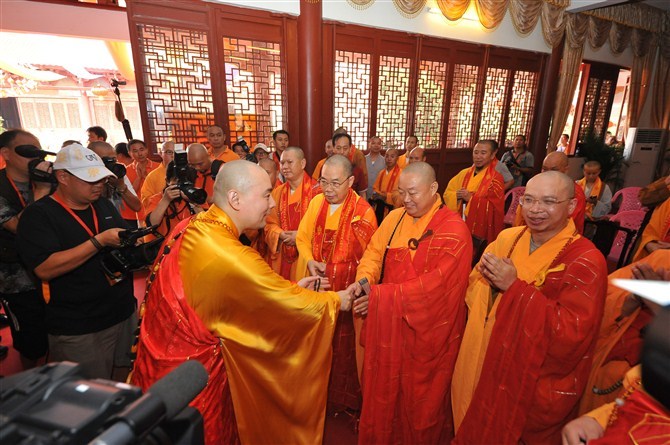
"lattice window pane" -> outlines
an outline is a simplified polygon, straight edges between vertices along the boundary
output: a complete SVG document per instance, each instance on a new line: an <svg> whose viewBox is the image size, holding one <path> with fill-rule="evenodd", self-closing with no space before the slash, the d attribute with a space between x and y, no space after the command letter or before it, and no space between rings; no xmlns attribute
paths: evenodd
<svg viewBox="0 0 670 445"><path fill-rule="evenodd" d="M538 86L539 74L535 72L521 71L515 71L513 80L512 93L507 121L507 130L505 140L506 145L511 145L515 136L520 134L530 138L531 127Z"/></svg>
<svg viewBox="0 0 670 445"><path fill-rule="evenodd" d="M415 118L415 129L414 133L418 136L422 146L426 148L439 148L443 118L444 102L444 95L446 87L448 63L423 60L421 60L419 70Z"/></svg>
<svg viewBox="0 0 670 445"><path fill-rule="evenodd" d="M479 67L471 65L463 65L459 64L454 66L454 72L452 82L452 91L449 112L449 119L446 148L465 148L474 146L473 135L473 127L475 114L477 106L478 88L478 81Z"/></svg>
<svg viewBox="0 0 670 445"><path fill-rule="evenodd" d="M138 24L138 31L141 65L141 71L144 81L150 137L154 144L169 139L186 144L205 139L205 129L214 123L209 57L206 32L142 24Z"/></svg>
<svg viewBox="0 0 670 445"><path fill-rule="evenodd" d="M67 115L70 128L78 128L82 126L80 117L80 113L78 104L74 103L67 103ZM139 124L141 124L141 121L135 121Z"/></svg>
<svg viewBox="0 0 670 445"><path fill-rule="evenodd" d="M404 143L405 138L408 108L411 59L389 56L381 56L379 63L377 122L377 134L387 144L391 146L399 146Z"/></svg>
<svg viewBox="0 0 670 445"><path fill-rule="evenodd" d="M496 68L488 67L487 72L482 111L479 129L479 139L492 139L498 141L501 139L502 126L504 117L503 114L506 98L506 92L508 81L508 76L509 70L500 68Z"/></svg>
<svg viewBox="0 0 670 445"><path fill-rule="evenodd" d="M610 80L602 80L600 91L597 101L597 107L594 118L593 128L594 134L603 137L610 120L607 115L607 108L611 93L612 93L613 82Z"/></svg>
<svg viewBox="0 0 670 445"><path fill-rule="evenodd" d="M365 149L367 145L370 114L370 94L371 54L336 50L334 85L334 128L342 126L346 127L355 146L360 149Z"/></svg>
<svg viewBox="0 0 670 445"><path fill-rule="evenodd" d="M250 146L260 142L269 143L273 132L279 129L287 129L284 121L286 116L286 99L284 81L282 74L280 43L228 38L223 38L227 98L230 129L230 141L234 141L239 137L243 137Z"/></svg>
<svg viewBox="0 0 670 445"><path fill-rule="evenodd" d="M584 139L590 128L590 124L596 107L598 85L600 80L596 78L590 78L588 81L586 94L582 111L582 118L580 123L579 138L580 141Z"/></svg>

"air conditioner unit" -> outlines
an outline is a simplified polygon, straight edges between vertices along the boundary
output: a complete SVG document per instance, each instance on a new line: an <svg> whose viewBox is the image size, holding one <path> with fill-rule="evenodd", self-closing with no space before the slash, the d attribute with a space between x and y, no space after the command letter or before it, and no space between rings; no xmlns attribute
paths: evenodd
<svg viewBox="0 0 670 445"><path fill-rule="evenodd" d="M625 187L633 187L631 186L643 187L654 181L657 165L664 145L666 134L663 129L630 128L627 135L623 156L628 165L625 177Z"/></svg>

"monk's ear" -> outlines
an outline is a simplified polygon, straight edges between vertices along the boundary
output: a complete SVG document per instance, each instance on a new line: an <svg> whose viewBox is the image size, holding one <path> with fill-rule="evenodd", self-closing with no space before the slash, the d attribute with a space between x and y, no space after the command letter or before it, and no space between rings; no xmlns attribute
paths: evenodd
<svg viewBox="0 0 670 445"><path fill-rule="evenodd" d="M437 193L438 188L438 184L437 181L435 181L430 185L430 189L431 195Z"/></svg>
<svg viewBox="0 0 670 445"><path fill-rule="evenodd" d="M237 190L233 189L232 189L227 192L227 197L228 203L233 210L239 211L240 209L240 194Z"/></svg>
<svg viewBox="0 0 670 445"><path fill-rule="evenodd" d="M568 206L568 214L571 215L572 215L576 208L577 204L577 199L575 198L573 198L569 201Z"/></svg>
<svg viewBox="0 0 670 445"><path fill-rule="evenodd" d="M299 162L301 162L301 168L304 170L306 166L306 159L303 159Z"/></svg>
<svg viewBox="0 0 670 445"><path fill-rule="evenodd" d="M351 188L353 186L354 180L355 179L353 175L352 176L348 176L350 177L346 180L348 184L348 188Z"/></svg>

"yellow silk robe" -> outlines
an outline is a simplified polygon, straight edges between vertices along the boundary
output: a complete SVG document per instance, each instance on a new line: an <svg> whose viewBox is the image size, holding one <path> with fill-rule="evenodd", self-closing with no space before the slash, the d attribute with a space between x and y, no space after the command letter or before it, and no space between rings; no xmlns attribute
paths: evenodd
<svg viewBox="0 0 670 445"><path fill-rule="evenodd" d="M276 275L254 249L240 244L237 229L225 213L214 204L208 211L199 215L186 231L179 254L181 276L188 302L204 323L221 341L239 434L243 444L276 443L305 444L321 443L324 423L327 388L331 361L331 343L340 304L339 298L335 292L319 293L302 288Z"/></svg>
<svg viewBox="0 0 670 445"><path fill-rule="evenodd" d="M462 170L454 177L450 180L443 195L445 205L451 210L466 216L469 214L471 199L467 204L464 213L462 208L458 208L458 200L455 193L463 187L463 183L467 173L472 168L470 167ZM469 180L466 189L472 193L476 193L485 175L485 169L483 169L476 175L472 175Z"/></svg>
<svg viewBox="0 0 670 445"><path fill-rule="evenodd" d="M651 241L666 241L670 236L670 198L667 199L655 209L647 225L642 234L638 249L634 256L633 261L638 261L650 254L644 247Z"/></svg>

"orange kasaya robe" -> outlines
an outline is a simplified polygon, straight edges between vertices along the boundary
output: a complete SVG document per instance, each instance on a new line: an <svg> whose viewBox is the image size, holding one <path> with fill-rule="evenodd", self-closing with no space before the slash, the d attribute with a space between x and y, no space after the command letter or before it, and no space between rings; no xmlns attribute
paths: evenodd
<svg viewBox="0 0 670 445"><path fill-rule="evenodd" d="M485 169L476 174L474 165L460 172L450 180L443 196L446 207L464 216L465 221L473 235L485 240L489 243L493 242L504 226L504 182L501 174L494 169L498 161L494 159ZM456 192L464 188L473 193L467 205L456 197Z"/></svg>
<svg viewBox="0 0 670 445"><path fill-rule="evenodd" d="M633 305L630 310L626 308L632 301L637 302L630 292L610 284L608 286L603 319L593 356L593 362L588 382L580 404L579 413L581 415L615 399L619 393L618 389L621 385L626 372L639 363L642 344L642 336L640 331L651 321L652 317L651 311L644 305ZM657 250L639 262L648 264L654 269L670 266L670 250ZM610 274L609 279L619 278L632 279L632 264ZM612 389L607 395L593 392L596 387L600 393L607 389Z"/></svg>
<svg viewBox="0 0 670 445"><path fill-rule="evenodd" d="M398 157L397 164L401 169L403 169L408 165L408 161L409 151Z"/></svg>
<svg viewBox="0 0 670 445"><path fill-rule="evenodd" d="M338 291L346 289L354 281L358 264L377 226L373 210L367 202L350 189L342 204L333 213L323 194L317 195L311 202L298 230L297 243L299 254L297 279L309 275L306 262L313 260L326 263L326 276L330 280L331 290ZM345 408L360 410L361 396L357 364L362 365L362 348L355 348L359 343L362 318L354 318L352 312L344 312L339 315L333 343L333 361L328 393L328 406L336 410Z"/></svg>
<svg viewBox="0 0 670 445"><path fill-rule="evenodd" d="M323 166L325 162L328 158L322 158L317 164L313 172L312 177L315 180L319 180Z"/></svg>
<svg viewBox="0 0 670 445"><path fill-rule="evenodd" d="M166 186L166 166L161 162L155 169L148 173L143 184L138 196L141 200L146 215L150 212L147 209L149 200L154 194L163 193Z"/></svg>
<svg viewBox="0 0 670 445"><path fill-rule="evenodd" d="M391 212L374 235L360 263L356 279L367 278L372 285L368 313L364 322L363 335L365 351L362 385L363 393L363 406L360 421L359 444L429 444L446 443L453 435L449 394L453 369L465 323L464 299L472 254L472 241L468 228L457 214L442 206L438 195L429 213L416 220L399 208Z"/></svg>
<svg viewBox="0 0 670 445"><path fill-rule="evenodd" d="M143 221L146 214L143 207L137 212L134 211L126 206L125 203L122 203L121 216L125 219ZM141 201L141 191L144 183L148 175L154 170L163 164L146 159L146 172L147 176L140 182L138 187L133 186L138 197ZM126 175L131 183L133 185L137 178L137 162L134 161L126 167Z"/></svg>
<svg viewBox="0 0 670 445"><path fill-rule="evenodd" d="M607 281L607 268L604 258L591 242L578 234L572 221L568 219L566 227L530 254L530 232L526 226L504 230L485 250L503 258L511 258L519 278L503 293L495 292L475 267L471 274L466 300L469 312L468 319L452 382L452 396L456 436L454 444L496 443L560 444L562 426L574 417L590 371L593 350L602 317Z"/></svg>
<svg viewBox="0 0 670 445"><path fill-rule="evenodd" d="M617 407L615 402L608 403L584 415L594 418L605 430L603 437L588 441L589 444L603 445L640 444L667 444L670 439L670 411L656 400L644 391L641 380L641 366L637 365L626 373L623 383L623 387L619 395L623 403Z"/></svg>
<svg viewBox="0 0 670 445"><path fill-rule="evenodd" d="M237 229L226 213L213 204L208 211L197 215L192 222L183 221L174 233L182 233L166 256L159 259L154 267L156 276L149 288L140 334L137 359L131 382L145 389L187 359L199 360L209 372L208 385L191 404L204 415L206 445L276 443L321 443L325 416L326 392L331 360L331 342L340 303L335 292L319 293L302 288L276 275L255 251L239 242Z"/></svg>
<svg viewBox="0 0 670 445"><path fill-rule="evenodd" d="M661 241L670 242L670 198L668 198L654 210L650 219L642 234L638 249L634 256L633 261L637 261L649 255L645 247L650 241Z"/></svg>
<svg viewBox="0 0 670 445"><path fill-rule="evenodd" d="M376 208L376 213L385 217L389 211L388 207L397 208L402 206L398 192L398 187L399 177L402 170L397 164L390 171L385 168L380 171L373 185L373 191L376 193L385 193L386 197L384 201L386 205L384 209L383 216L381 210Z"/></svg>
<svg viewBox="0 0 670 445"><path fill-rule="evenodd" d="M312 179L307 173L303 171L303 178L300 186L292 193L288 182L272 190L272 197L276 204L267 218L267 222L264 232L265 239L268 249L268 260L273 270L285 278L296 282L296 270L298 255L298 250L296 246L291 246L279 242L279 235L284 231L296 231L305 213L312 198L321 192L317 182Z"/></svg>
<svg viewBox="0 0 670 445"><path fill-rule="evenodd" d="M200 205L205 209L209 208L209 204L212 200L214 192L214 185L215 179L211 175L211 170L204 174L198 171L194 183L194 187L204 189L207 194L207 201L203 204Z"/></svg>
<svg viewBox="0 0 670 445"><path fill-rule="evenodd" d="M193 215L190 210L188 203L183 200L175 200L170 203L156 231L165 237L176 227L177 223L183 220L188 219ZM146 200L145 209L146 215L150 215L156 208L163 196L163 192L159 192ZM147 241L155 238L155 236L151 234L146 237Z"/></svg>
<svg viewBox="0 0 670 445"><path fill-rule="evenodd" d="M598 177L597 177L593 186L592 187L588 198L595 197L599 200L601 196L604 189L604 184L602 180ZM594 206L595 205L587 201L585 203L585 217L591 220ZM583 178L575 182L582 190L585 193L587 187L586 178Z"/></svg>
<svg viewBox="0 0 670 445"><path fill-rule="evenodd" d="M212 160L219 160L223 162L223 163L230 162L238 160L240 160L240 157L232 150L227 147L225 147L223 151L217 155L214 155L213 151L211 154Z"/></svg>
<svg viewBox="0 0 670 445"><path fill-rule="evenodd" d="M575 183L574 196L577 202L575 209L570 216L574 223L578 232L582 235L584 231L586 199L583 188ZM515 220L513 226L521 226L525 224L521 211L521 206L517 206Z"/></svg>

